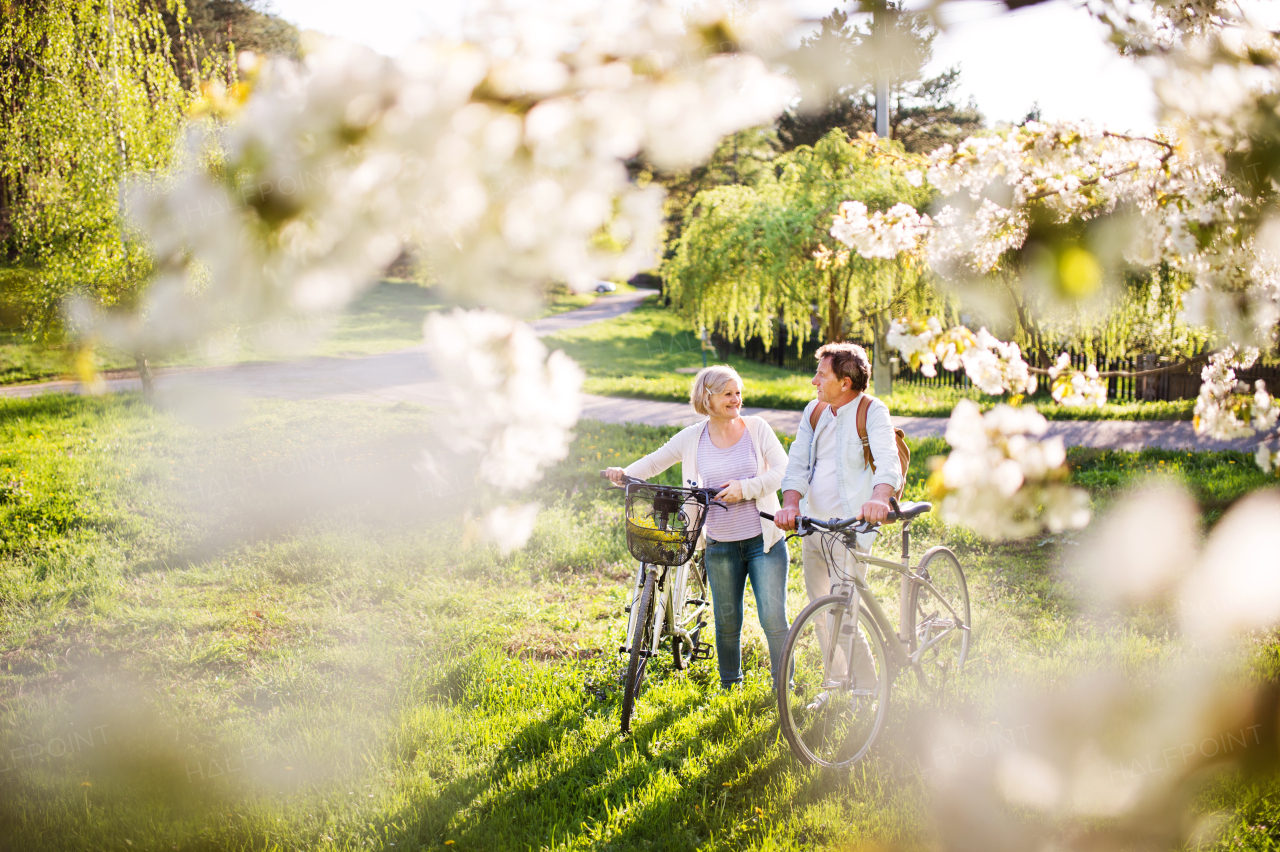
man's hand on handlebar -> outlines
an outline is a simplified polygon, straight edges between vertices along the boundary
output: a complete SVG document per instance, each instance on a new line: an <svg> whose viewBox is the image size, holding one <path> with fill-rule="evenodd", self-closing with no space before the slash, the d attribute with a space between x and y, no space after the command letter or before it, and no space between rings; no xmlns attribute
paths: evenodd
<svg viewBox="0 0 1280 852"><path fill-rule="evenodd" d="M893 494L892 486L881 484L875 487L870 498L863 505L857 518L876 524L881 524L885 522L891 511L889 501Z"/></svg>
<svg viewBox="0 0 1280 852"><path fill-rule="evenodd" d="M783 496L784 498L783 507L774 514L774 523L780 529L787 531L795 531L796 521L801 514L799 505L800 495L795 491L786 491Z"/></svg>
<svg viewBox="0 0 1280 852"><path fill-rule="evenodd" d="M614 484L619 486L623 485L626 477L624 469L619 467L609 467L601 473Z"/></svg>

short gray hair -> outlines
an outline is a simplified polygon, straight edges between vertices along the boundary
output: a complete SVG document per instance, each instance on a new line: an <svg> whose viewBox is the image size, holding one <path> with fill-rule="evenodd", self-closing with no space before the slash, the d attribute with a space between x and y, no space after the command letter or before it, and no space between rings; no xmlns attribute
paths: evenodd
<svg viewBox="0 0 1280 852"><path fill-rule="evenodd" d="M816 355L819 365L824 358L830 358L832 372L839 379L848 378L851 382L851 391L861 392L866 390L871 372L870 361L863 347L853 343L827 343L817 350Z"/></svg>
<svg viewBox="0 0 1280 852"><path fill-rule="evenodd" d="M698 415L709 416L708 403L712 395L723 391L728 382L732 381L737 383L739 390L744 390L743 380L733 368L726 365L714 365L702 369L695 378L690 395L690 401Z"/></svg>

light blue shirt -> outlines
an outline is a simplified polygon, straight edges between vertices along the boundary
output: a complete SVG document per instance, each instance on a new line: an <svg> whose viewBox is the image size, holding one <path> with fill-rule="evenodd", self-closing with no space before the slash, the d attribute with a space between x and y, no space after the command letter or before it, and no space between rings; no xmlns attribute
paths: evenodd
<svg viewBox="0 0 1280 852"><path fill-rule="evenodd" d="M855 517L870 497L875 485L888 484L896 491L902 482L902 477L893 427L889 411L879 399L871 397L866 422L866 431L872 456L875 462L875 472L866 464L856 424L859 397L841 407L835 418L835 441L822 443L834 448L837 455L836 475L845 518ZM780 487L783 492L796 490L801 496L801 511L809 514L807 497L809 493L817 460L818 443L814 439L814 431L810 424L811 411L817 404L816 399L807 406L802 416L798 433L790 448L787 468ZM831 428L830 422L824 426L820 420L819 428Z"/></svg>

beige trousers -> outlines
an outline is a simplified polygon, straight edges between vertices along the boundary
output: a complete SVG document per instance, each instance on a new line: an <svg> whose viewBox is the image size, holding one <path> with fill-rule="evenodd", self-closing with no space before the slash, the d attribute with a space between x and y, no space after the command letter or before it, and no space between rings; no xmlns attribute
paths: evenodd
<svg viewBox="0 0 1280 852"><path fill-rule="evenodd" d="M839 577L856 575L865 582L866 565L855 559L853 553L837 542L833 549L833 556L841 562L835 566L829 565L822 547L822 535L814 534L802 539L802 557L806 589L810 602L831 592L833 585L839 582ZM846 623L841 628L843 635L839 639L826 676L831 680L843 679L848 671L848 654L852 638L854 688L873 689L877 678L868 644L857 626ZM821 619L815 628L823 655L827 659L831 640L830 631L834 625L826 623L835 619Z"/></svg>

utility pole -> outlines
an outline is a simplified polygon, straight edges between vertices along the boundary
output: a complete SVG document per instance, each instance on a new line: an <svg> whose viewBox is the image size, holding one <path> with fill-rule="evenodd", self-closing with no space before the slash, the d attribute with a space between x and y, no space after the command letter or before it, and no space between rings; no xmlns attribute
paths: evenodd
<svg viewBox="0 0 1280 852"><path fill-rule="evenodd" d="M876 63L875 86L875 131L878 138L885 139L889 138L889 125L888 116L889 102L888 59L887 55L888 43L887 35L888 15L884 0L876 0L873 12L872 26L873 54ZM892 364L887 339L889 320L887 313L883 312L874 320L873 376L875 394L882 397L892 394Z"/></svg>
<svg viewBox="0 0 1280 852"><path fill-rule="evenodd" d="M872 23L873 51L876 63L875 86L875 133L880 139L889 138L889 127L888 114L889 102L888 59L885 53L888 47L887 32L887 15L884 0L880 0L874 6Z"/></svg>

